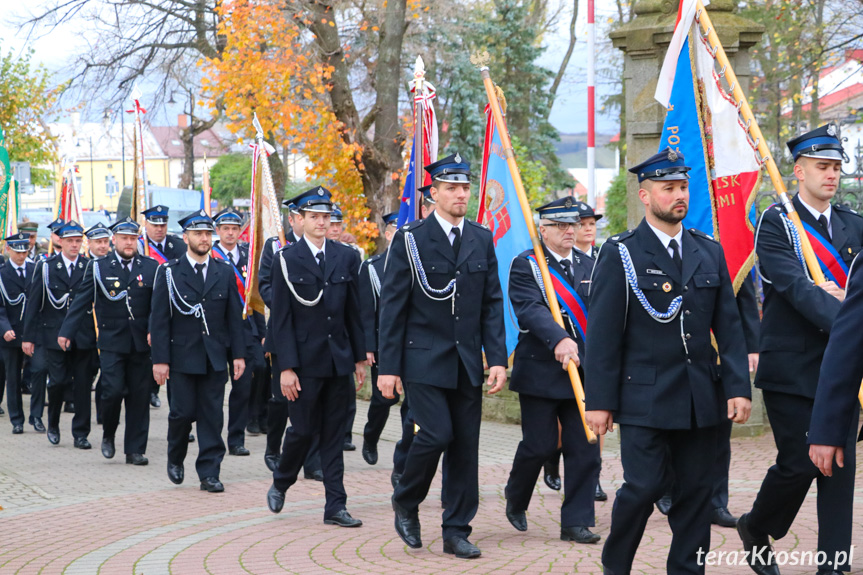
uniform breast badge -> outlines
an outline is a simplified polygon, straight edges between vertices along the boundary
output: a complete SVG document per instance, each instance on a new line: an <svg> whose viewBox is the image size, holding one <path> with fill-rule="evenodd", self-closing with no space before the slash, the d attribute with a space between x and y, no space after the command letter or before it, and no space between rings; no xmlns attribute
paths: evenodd
<svg viewBox="0 0 863 575"><path fill-rule="evenodd" d="M662 288L665 293L669 293L672 289L672 285L668 282L665 282L662 286Z"/></svg>

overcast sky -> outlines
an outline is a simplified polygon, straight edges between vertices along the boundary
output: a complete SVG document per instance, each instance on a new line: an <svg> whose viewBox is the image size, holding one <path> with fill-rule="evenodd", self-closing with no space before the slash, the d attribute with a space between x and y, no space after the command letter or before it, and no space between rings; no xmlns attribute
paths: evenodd
<svg viewBox="0 0 863 575"><path fill-rule="evenodd" d="M11 48L17 56L29 47L35 51L33 59L37 63L41 63L55 73L58 82L63 80L64 65L84 49L83 33L74 23L66 24L53 31L49 36L29 41L17 29L14 23L26 17L29 12L37 12L46 0L15 0L16 9L6 13L0 26L0 47L5 55ZM587 128L587 35L586 0L580 0L577 30L578 42L551 114L551 122L561 133L572 133L585 132ZM564 11L554 31L546 36L545 42L547 49L539 62L556 72L568 44L568 26L572 11ZM604 84L598 80L597 93L597 132L613 134L618 131L617 117L604 114L600 109L602 97L618 88L614 85ZM602 35L602 30L615 12L609 3L597 2L598 37ZM610 43L601 44L602 38L598 38L599 54L608 53Z"/></svg>

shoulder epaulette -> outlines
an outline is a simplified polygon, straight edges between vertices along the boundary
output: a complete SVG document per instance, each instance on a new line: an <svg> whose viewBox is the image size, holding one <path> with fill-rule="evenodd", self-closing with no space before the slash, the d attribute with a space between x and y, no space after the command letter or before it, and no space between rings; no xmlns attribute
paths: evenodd
<svg viewBox="0 0 863 575"><path fill-rule="evenodd" d="M716 242L716 240L710 235L696 228L691 228L690 227L689 232L694 235L694 236L703 238Z"/></svg>
<svg viewBox="0 0 863 575"><path fill-rule="evenodd" d="M407 223L400 228L402 230L408 231L416 229L422 226L428 219L427 217L426 219L416 220L410 221L412 222Z"/></svg>
<svg viewBox="0 0 863 575"><path fill-rule="evenodd" d="M472 220L466 219L465 220L466 222L471 224L475 226L490 232L490 228L486 225Z"/></svg>
<svg viewBox="0 0 863 575"><path fill-rule="evenodd" d="M634 235L635 229L630 229L623 232L616 234L608 239L607 241L617 243L626 239Z"/></svg>
<svg viewBox="0 0 863 575"><path fill-rule="evenodd" d="M832 206L835 210L845 213L849 213L859 217L863 217L857 211L846 205L842 204L836 204Z"/></svg>

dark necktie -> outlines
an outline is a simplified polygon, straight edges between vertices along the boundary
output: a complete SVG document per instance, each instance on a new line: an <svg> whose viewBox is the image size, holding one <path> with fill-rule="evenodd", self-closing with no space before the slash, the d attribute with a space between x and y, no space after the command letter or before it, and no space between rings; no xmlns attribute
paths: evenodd
<svg viewBox="0 0 863 575"><path fill-rule="evenodd" d="M573 280L571 269L571 262L567 259L563 259L559 262L563 270L565 277L570 284L572 284Z"/></svg>
<svg viewBox="0 0 863 575"><path fill-rule="evenodd" d="M453 227L452 231L454 238L452 245L455 257L458 257L461 243L461 230L457 227Z"/></svg>
<svg viewBox="0 0 863 575"><path fill-rule="evenodd" d="M672 238L667 246L672 250L672 259L679 271L682 271L682 261L679 249L679 245L677 241Z"/></svg>
<svg viewBox="0 0 863 575"><path fill-rule="evenodd" d="M818 219L819 222L827 238L832 242L832 238L829 231L829 224L827 219L825 215L821 214Z"/></svg>
<svg viewBox="0 0 863 575"><path fill-rule="evenodd" d="M21 267L17 268L17 271L20 278L23 279L25 278L24 272L24 268L19 268Z"/></svg>
<svg viewBox="0 0 863 575"><path fill-rule="evenodd" d="M323 269L325 264L325 255L323 251L319 251L316 256L316 258L318 261L320 268Z"/></svg>
<svg viewBox="0 0 863 575"><path fill-rule="evenodd" d="M229 263L231 263L233 266L235 262L234 261L232 252L227 252L227 256Z"/></svg>
<svg viewBox="0 0 863 575"><path fill-rule="evenodd" d="M131 265L133 260L131 259L125 260L127 259L122 259L122 265L126 272L131 273Z"/></svg>
<svg viewBox="0 0 863 575"><path fill-rule="evenodd" d="M70 278L72 277L74 268L74 263L70 263L68 269L68 274Z"/></svg>

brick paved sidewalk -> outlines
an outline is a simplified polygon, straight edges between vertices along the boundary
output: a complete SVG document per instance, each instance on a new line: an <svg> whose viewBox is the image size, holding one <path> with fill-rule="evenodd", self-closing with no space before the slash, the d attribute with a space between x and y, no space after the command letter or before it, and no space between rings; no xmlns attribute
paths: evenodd
<svg viewBox="0 0 863 575"><path fill-rule="evenodd" d="M100 455L101 430L94 426L90 439L95 449L85 452L72 448L69 415L63 414L61 445L54 446L26 425L24 435L12 436L7 416L0 416L0 566L0 573L133 574L174 574L375 573L600 573L599 560L602 545L588 546L559 541L560 495L539 483L528 514L529 531L519 534L505 520L503 490L521 430L516 426L484 422L481 439L480 482L481 500L471 539L484 551L479 560L463 561L442 554L438 479L420 512L425 548L408 550L393 531L390 478L392 449L399 430L395 409L381 441L379 465L370 468L358 452L345 453L348 511L365 522L360 530L322 525L324 491L321 483L301 479L288 493L284 511L276 517L266 509L265 494L272 479L263 462L264 436L246 438L252 457L225 457L221 477L227 489L223 495L200 492L193 466L198 447L189 446L186 484L174 487L166 477L167 406L151 411L150 465L142 468L125 465L122 452L109 462ZM733 439L730 509L737 515L747 510L775 453L771 437ZM666 519L654 512L639 551L634 573L663 574L670 534ZM776 544L777 551L815 550L817 538L814 488L788 536ZM597 505L597 533L607 535L614 493L622 475L615 436L610 436L604 455L603 484L611 499ZM731 551L741 548L734 529L713 529L712 549ZM859 470L855 504L855 541L863 545L863 475ZM355 429L357 447L368 404L360 401ZM708 573L751 573L747 567L708 567ZM814 573L816 568L784 567L783 575ZM863 551L856 558L856 573L863 573Z"/></svg>

